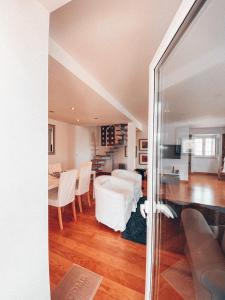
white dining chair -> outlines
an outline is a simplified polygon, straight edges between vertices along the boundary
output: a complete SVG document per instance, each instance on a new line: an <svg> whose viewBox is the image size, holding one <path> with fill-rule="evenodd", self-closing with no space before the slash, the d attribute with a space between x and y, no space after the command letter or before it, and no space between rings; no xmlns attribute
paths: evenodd
<svg viewBox="0 0 225 300"><path fill-rule="evenodd" d="M58 216L60 229L63 230L62 213L61 208L71 203L72 205L73 216L75 221L76 221L76 212L74 199L75 197L75 190L76 180L78 176L78 171L76 170L70 170L65 172L61 173L59 181L59 187L55 189L49 190L48 199L48 203L50 206L57 207L58 209Z"/></svg>
<svg viewBox="0 0 225 300"><path fill-rule="evenodd" d="M95 170L91 170L91 178L93 185L92 184L93 189L92 194L94 200L95 198L95 191L94 182L96 178L96 172ZM83 163L82 163L80 167L86 166L91 164L91 168L92 167L92 163L91 161L87 161Z"/></svg>
<svg viewBox="0 0 225 300"><path fill-rule="evenodd" d="M75 193L78 199L79 208L81 213L83 212L82 207L82 196L87 195L87 198L89 207L91 206L90 187L91 172L92 166L92 162L86 162L82 164L79 171L79 177L77 187Z"/></svg>
<svg viewBox="0 0 225 300"><path fill-rule="evenodd" d="M49 174L60 173L62 172L62 168L61 163L56 163L52 164L49 164L48 169Z"/></svg>

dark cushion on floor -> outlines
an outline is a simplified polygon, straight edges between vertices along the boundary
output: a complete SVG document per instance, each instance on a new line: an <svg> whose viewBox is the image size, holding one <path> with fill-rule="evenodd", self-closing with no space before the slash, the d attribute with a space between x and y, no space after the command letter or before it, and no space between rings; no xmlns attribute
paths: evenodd
<svg viewBox="0 0 225 300"><path fill-rule="evenodd" d="M146 197L143 197L139 199L137 206L136 212L133 212L126 226L126 228L122 235L123 238L126 239L139 243L144 244L146 244L146 219L143 218L140 212L140 205L143 204L146 199Z"/></svg>

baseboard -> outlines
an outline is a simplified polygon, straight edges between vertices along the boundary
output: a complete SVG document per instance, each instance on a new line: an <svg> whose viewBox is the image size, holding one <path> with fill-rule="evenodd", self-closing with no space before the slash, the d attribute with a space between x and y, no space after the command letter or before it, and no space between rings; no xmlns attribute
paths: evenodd
<svg viewBox="0 0 225 300"><path fill-rule="evenodd" d="M180 180L181 183L189 183L189 180Z"/></svg>
<svg viewBox="0 0 225 300"><path fill-rule="evenodd" d="M189 174L194 175L209 175L218 176L218 174L217 173L203 172L192 172Z"/></svg>
<svg viewBox="0 0 225 300"><path fill-rule="evenodd" d="M96 176L97 174L97 176L106 175L111 175L111 173L110 172L106 172L100 171L102 172L97 172Z"/></svg>

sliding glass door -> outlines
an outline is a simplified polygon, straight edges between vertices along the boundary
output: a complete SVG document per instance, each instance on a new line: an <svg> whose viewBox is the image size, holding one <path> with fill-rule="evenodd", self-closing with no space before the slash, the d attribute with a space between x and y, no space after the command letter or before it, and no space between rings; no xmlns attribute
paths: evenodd
<svg viewBox="0 0 225 300"><path fill-rule="evenodd" d="M180 24L179 29L162 55L158 55L153 69L154 78L151 82L152 96L150 125L152 132L150 137L152 142L149 181L148 207L148 252L147 285L150 289L150 295L146 294L146 299L186 299L190 300L225 299L225 182L220 175L225 174L224 161L225 151L223 141L225 134L225 0L209 0L207 1L186 1L193 4L186 16Z"/></svg>

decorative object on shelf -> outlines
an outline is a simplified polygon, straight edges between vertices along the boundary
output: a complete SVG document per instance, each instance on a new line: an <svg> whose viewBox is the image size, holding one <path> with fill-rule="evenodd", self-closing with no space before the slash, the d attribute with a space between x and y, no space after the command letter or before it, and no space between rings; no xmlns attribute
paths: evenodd
<svg viewBox="0 0 225 300"><path fill-rule="evenodd" d="M49 124L48 125L48 155L54 155L55 153L55 125Z"/></svg>
<svg viewBox="0 0 225 300"><path fill-rule="evenodd" d="M111 125L101 126L101 146L107 146L122 145L126 145L127 139L127 124L114 124L116 125Z"/></svg>
<svg viewBox="0 0 225 300"><path fill-rule="evenodd" d="M127 157L128 157L127 152L127 146L125 146L124 149L125 151L124 156ZM135 156L137 159L137 145L136 148Z"/></svg>
<svg viewBox="0 0 225 300"><path fill-rule="evenodd" d="M111 126L102 126L101 129L101 145L104 146L111 146L115 144L115 129L113 125Z"/></svg>
<svg viewBox="0 0 225 300"><path fill-rule="evenodd" d="M148 161L148 154L146 153L139 153L139 164L142 165L147 165Z"/></svg>
<svg viewBox="0 0 225 300"><path fill-rule="evenodd" d="M98 174L104 171L104 167L106 163L107 160L112 160L113 167L114 169L114 162L113 158L115 153L120 150L124 148L124 147L127 143L127 124L116 124L112 125L109 125L101 126L100 130L101 138L101 146L103 146L103 148L98 149L96 141L96 137L94 137L94 153L92 161L92 170L95 170Z"/></svg>
<svg viewBox="0 0 225 300"><path fill-rule="evenodd" d="M147 151L148 149L148 140L146 139L139 139L139 150L142 151Z"/></svg>

